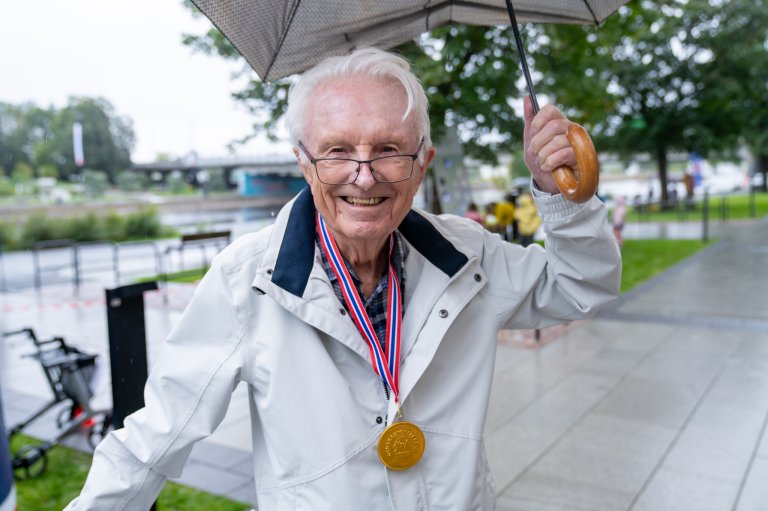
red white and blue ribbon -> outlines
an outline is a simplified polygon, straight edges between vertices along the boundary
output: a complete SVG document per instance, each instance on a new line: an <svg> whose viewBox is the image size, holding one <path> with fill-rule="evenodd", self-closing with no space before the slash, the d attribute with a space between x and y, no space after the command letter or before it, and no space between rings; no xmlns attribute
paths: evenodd
<svg viewBox="0 0 768 511"><path fill-rule="evenodd" d="M353 320L369 348L373 369L379 376L385 380L391 391L394 401L398 404L400 345L401 319L402 319L400 283L391 260L394 247L394 236L390 234L388 265L388 291L385 354L378 341L376 333L334 239L319 212L316 217L317 229L324 252L341 286L342 293Z"/></svg>

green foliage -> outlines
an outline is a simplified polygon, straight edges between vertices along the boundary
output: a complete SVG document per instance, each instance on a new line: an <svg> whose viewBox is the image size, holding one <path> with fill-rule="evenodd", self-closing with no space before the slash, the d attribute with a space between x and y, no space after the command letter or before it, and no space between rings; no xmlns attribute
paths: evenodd
<svg viewBox="0 0 768 511"><path fill-rule="evenodd" d="M73 218L65 221L57 222L57 230L61 231L60 237L66 239L71 239L78 242L103 240L103 227L102 223L95 213L91 212L83 216Z"/></svg>
<svg viewBox="0 0 768 511"><path fill-rule="evenodd" d="M533 52L537 69L545 76L539 87L554 96L559 104L567 106L569 114L583 115L591 124L591 134L599 147L616 151L626 156L647 152L655 159L661 182L662 200L667 203L667 156L670 151L695 151L705 156L733 153L744 139L758 153L765 152L768 129L768 88L764 77L768 74L768 2L761 0L738 1L694 0L664 2L637 0L627 4L598 27L547 25L541 31L549 43Z"/></svg>
<svg viewBox="0 0 768 511"><path fill-rule="evenodd" d="M17 501L19 509L26 511L42 511L62 509L78 495L85 482L91 463L90 455L61 446L56 446L48 452L48 467L42 477L15 482L18 495ZM250 508L250 506L174 483L167 483L158 498L158 509L165 511L243 511ZM38 440L24 435L16 435L11 442L11 450L14 452L25 445L42 443Z"/></svg>
<svg viewBox="0 0 768 511"><path fill-rule="evenodd" d="M38 173L39 177L46 177L58 179L59 177L59 172L58 167L54 164L43 164L38 167Z"/></svg>
<svg viewBox="0 0 768 511"><path fill-rule="evenodd" d="M125 238L130 239L149 239L159 237L163 232L163 227L160 221L156 208L150 207L140 210L125 217L122 233Z"/></svg>
<svg viewBox="0 0 768 511"><path fill-rule="evenodd" d="M31 165L25 162L18 162L14 167L11 175L11 179L15 182L19 183L23 183L28 182L34 179L34 171Z"/></svg>
<svg viewBox="0 0 768 511"><path fill-rule="evenodd" d="M60 226L63 220L54 220L50 219L43 214L36 214L29 217L24 224L19 241L21 246L14 248L30 248L36 241L59 239L63 238L63 230Z"/></svg>
<svg viewBox="0 0 768 511"><path fill-rule="evenodd" d="M72 140L72 126L77 121L83 126L83 143L85 158L89 167L105 173L112 181L117 172L130 166L130 152L136 142L131 121L116 114L112 105L102 98L85 98L71 97L66 106L60 109L53 108L43 109L30 103L19 105L0 103L0 160L6 168L15 169L20 162L40 170L44 166L54 165L57 169L57 176L66 179L80 171L74 161L74 152Z"/></svg>
<svg viewBox="0 0 768 511"><path fill-rule="evenodd" d="M124 240L129 239L125 232L125 223L126 225L125 217L111 210L107 215L101 218L104 239L113 240Z"/></svg>
<svg viewBox="0 0 768 511"><path fill-rule="evenodd" d="M7 250L11 247L15 247L17 243L16 236L16 231L15 226L11 224L6 222L0 221L0 244L3 248L3 250Z"/></svg>
<svg viewBox="0 0 768 511"><path fill-rule="evenodd" d="M154 239L176 235L175 231L162 225L156 208L149 207L123 216L111 211L103 216L91 213L72 218L51 218L41 214L30 216L21 228L21 232L17 235L14 228L9 224L4 227L3 236L7 236L6 249L28 249L36 242L45 240L70 239L78 242L103 240L116 241Z"/></svg>
<svg viewBox="0 0 768 511"><path fill-rule="evenodd" d="M15 186L11 180L4 176L0 174L0 197L11 196L15 195Z"/></svg>
<svg viewBox="0 0 768 511"><path fill-rule="evenodd" d="M184 176L178 173L173 173L169 175L166 181L166 185L169 192L173 194L180 194L187 193L193 190L193 188L186 180L185 182Z"/></svg>
<svg viewBox="0 0 768 511"><path fill-rule="evenodd" d="M119 189L131 192L136 192L145 188L144 179L138 173L129 171L123 171L116 175L116 184Z"/></svg>
<svg viewBox="0 0 768 511"><path fill-rule="evenodd" d="M86 169L82 173L82 183L86 195L90 197L99 197L103 195L108 186L108 181L107 177L104 173L92 170Z"/></svg>

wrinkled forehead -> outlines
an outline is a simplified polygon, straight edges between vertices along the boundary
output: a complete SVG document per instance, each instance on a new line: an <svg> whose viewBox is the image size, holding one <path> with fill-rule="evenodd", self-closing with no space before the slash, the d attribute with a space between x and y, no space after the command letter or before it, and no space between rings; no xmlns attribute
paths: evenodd
<svg viewBox="0 0 768 511"><path fill-rule="evenodd" d="M414 112L408 112L408 96L403 86L398 80L391 78L377 78L365 76L342 76L328 80L318 85L310 96L305 112L304 135L307 139L317 136L319 131L324 132L345 127L353 129L375 128L402 131L410 131L415 125Z"/></svg>

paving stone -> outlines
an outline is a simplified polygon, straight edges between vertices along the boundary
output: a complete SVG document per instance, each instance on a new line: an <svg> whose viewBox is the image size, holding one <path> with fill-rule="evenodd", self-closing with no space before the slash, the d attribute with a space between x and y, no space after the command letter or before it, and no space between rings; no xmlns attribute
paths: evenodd
<svg viewBox="0 0 768 511"><path fill-rule="evenodd" d="M498 498L496 505L496 511L591 511L593 509L576 506L572 503L565 504L534 499L517 495L512 496L504 494Z"/></svg>
<svg viewBox="0 0 768 511"><path fill-rule="evenodd" d="M656 379L630 376L615 387L610 394L594 409L598 413L631 420L643 421L666 427L677 428L681 427L692 411L696 403L705 390L700 382L694 384L686 383L674 386L665 381Z"/></svg>
<svg viewBox="0 0 768 511"><path fill-rule="evenodd" d="M594 414L590 414L569 431L544 457L533 466L533 471L554 477L576 481L633 493L638 492L649 477L674 439L676 433L674 429L661 427L656 425Z"/></svg>
<svg viewBox="0 0 768 511"><path fill-rule="evenodd" d="M724 511L732 509L738 493L738 484L680 472L670 469L661 469L653 478L648 486L638 499L631 511L680 511L684 510L707 511Z"/></svg>
<svg viewBox="0 0 768 511"><path fill-rule="evenodd" d="M768 506L768 458L757 458L753 464L746 480L735 511L765 511Z"/></svg>
<svg viewBox="0 0 768 511"><path fill-rule="evenodd" d="M512 485L505 493L506 499L515 499L519 497L556 504L573 509L583 508L592 511L614 511L627 509L632 500L634 493L622 491L607 487L540 474L535 471L530 471Z"/></svg>

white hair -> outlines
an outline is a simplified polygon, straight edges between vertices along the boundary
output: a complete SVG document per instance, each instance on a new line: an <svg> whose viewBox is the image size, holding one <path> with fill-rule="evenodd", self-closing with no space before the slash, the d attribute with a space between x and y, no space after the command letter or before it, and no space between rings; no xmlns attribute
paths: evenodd
<svg viewBox="0 0 768 511"><path fill-rule="evenodd" d="M372 47L362 47L346 55L327 58L309 70L290 88L285 121L285 125L293 144L305 137L305 114L308 104L317 88L328 81L341 77L364 76L382 80L389 79L395 80L401 84L407 96L407 106L402 118L403 122L412 112L415 117L416 126L420 135L424 140L425 148L431 147L430 126L427 97L421 84L411 70L409 62L401 56Z"/></svg>

